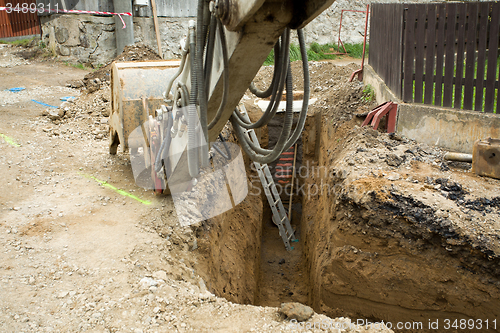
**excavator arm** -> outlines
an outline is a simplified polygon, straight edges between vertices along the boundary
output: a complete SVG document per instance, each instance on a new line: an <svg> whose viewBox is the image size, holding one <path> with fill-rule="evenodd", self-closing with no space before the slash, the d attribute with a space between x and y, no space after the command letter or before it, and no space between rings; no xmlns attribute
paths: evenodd
<svg viewBox="0 0 500 333"><path fill-rule="evenodd" d="M278 146L269 150L257 147L242 134L249 129L261 126L269 121L276 112L276 106L291 79L288 55L291 29L299 29L299 40L305 46L300 29L332 4L335 0L290 0L286 1L266 0L199 0L197 21L191 21L187 39L181 42L183 60L151 62L114 63L112 67L112 112L110 120L110 153L115 155L119 144L123 150L131 148L132 165L139 162L141 172L133 172L138 184L145 178L143 185L165 193L177 183L182 188L196 180L201 170L209 164L209 143L214 142L230 118L244 151L254 160L264 164L273 159L297 140L297 133L301 131L300 124L292 131L290 121L285 121L284 135ZM257 124L253 124L242 118L236 108L273 46L277 60L273 84L268 90L272 105ZM300 118L305 120L306 104ZM265 94L253 87L253 91L260 95ZM289 120L293 116L290 111L286 113ZM306 72L307 59L303 65ZM144 170L149 177L144 178ZM303 58L307 57L304 49Z"/></svg>

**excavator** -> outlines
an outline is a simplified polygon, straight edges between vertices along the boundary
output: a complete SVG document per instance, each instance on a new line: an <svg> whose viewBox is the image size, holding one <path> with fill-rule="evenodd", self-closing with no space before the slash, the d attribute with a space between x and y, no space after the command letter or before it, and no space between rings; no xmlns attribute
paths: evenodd
<svg viewBox="0 0 500 333"><path fill-rule="evenodd" d="M336 0L198 0L196 20L190 21L186 37L180 41L181 60L174 60L113 63L111 73L112 93L110 123L110 154L116 154L120 145L123 151L129 150L136 184L159 193L172 194L178 215L187 216L187 221L196 221L208 218L235 206L245 198L247 183L241 150L254 162L264 165L275 160L295 143L301 134L305 123L310 93L307 57L303 28ZM293 126L293 90L289 51L292 32L297 35L301 52L304 76L304 98L297 124ZM266 125L276 114L282 97L286 98L283 126L278 140L274 148L262 148L250 135L253 130ZM252 122L239 103L248 89L258 97L270 99L269 105L256 122ZM274 73L270 86L261 91L252 81L273 48L275 57ZM240 145L227 143L221 132L230 125ZM177 208L181 203L185 205L184 210ZM198 216L190 216L197 210ZM232 192L229 196L222 192Z"/></svg>

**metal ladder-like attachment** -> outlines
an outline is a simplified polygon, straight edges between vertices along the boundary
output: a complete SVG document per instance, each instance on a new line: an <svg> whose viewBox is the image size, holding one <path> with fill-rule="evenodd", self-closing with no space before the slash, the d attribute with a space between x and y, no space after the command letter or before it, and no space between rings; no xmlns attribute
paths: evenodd
<svg viewBox="0 0 500 333"><path fill-rule="evenodd" d="M268 164L261 164L257 162L253 162L255 166L264 190L264 192L267 198L273 214L273 221L278 227L280 236L281 236L287 250L290 251L294 248L289 244L292 242L298 242L295 236L285 209L269 168ZM260 146L259 142L254 130L250 129L245 131L253 143ZM240 112L247 121L250 121L246 109L242 106L240 106Z"/></svg>

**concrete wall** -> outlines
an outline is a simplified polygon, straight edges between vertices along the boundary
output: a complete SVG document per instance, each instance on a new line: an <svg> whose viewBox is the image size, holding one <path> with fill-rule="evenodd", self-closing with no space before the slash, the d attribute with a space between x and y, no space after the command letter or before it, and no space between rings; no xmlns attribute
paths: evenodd
<svg viewBox="0 0 500 333"><path fill-rule="evenodd" d="M401 103L401 102L388 87L382 79L378 75L373 69L370 65L365 65L363 75L363 83L366 85L371 85L374 89L375 94L375 98L378 104L382 104L384 102L388 101L392 101L397 103Z"/></svg>
<svg viewBox="0 0 500 333"><path fill-rule="evenodd" d="M396 131L406 137L413 140L430 145L436 145L454 152L472 153L473 144L476 140L485 139L489 137L496 138L500 138L500 115L494 114L488 114L480 112L458 110L418 104L410 104L404 103L395 97L391 90L387 87L383 81L374 71L371 66L367 65L364 72L364 84L370 84L374 89L377 103L380 104L386 101L393 101L399 103L398 116Z"/></svg>
<svg viewBox="0 0 500 333"><path fill-rule="evenodd" d="M500 115L488 114L477 112L462 111L414 104L400 104L399 108L397 128L397 132L408 138L430 145L436 145L452 151L472 154L473 145L476 140L489 138L500 138Z"/></svg>
<svg viewBox="0 0 500 333"><path fill-rule="evenodd" d="M180 49L180 40L186 36L188 32L188 22L194 18L170 18L158 17L161 37L163 54L165 59L179 58L181 56ZM151 47L153 50L158 51L153 21L153 18L135 17L134 20L134 34L136 43L142 43Z"/></svg>
<svg viewBox="0 0 500 333"><path fill-rule="evenodd" d="M332 43L336 44L338 39L341 12L345 9L365 11L367 4L378 3L395 3L416 2L420 3L433 2L446 2L446 0L432 0L414 1L392 0L336 0L329 9L324 12L314 20L305 28L306 34L306 39L307 43L317 42L320 44ZM363 41L365 22L365 13L344 12L342 23L341 40L345 43L362 43ZM369 23L368 25L368 39L369 37ZM483 2L488 0L479 0Z"/></svg>

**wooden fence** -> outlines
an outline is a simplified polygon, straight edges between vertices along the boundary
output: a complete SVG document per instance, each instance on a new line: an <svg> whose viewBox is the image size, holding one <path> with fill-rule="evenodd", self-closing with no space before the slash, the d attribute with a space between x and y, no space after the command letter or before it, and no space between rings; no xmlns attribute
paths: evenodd
<svg viewBox="0 0 500 333"><path fill-rule="evenodd" d="M40 25L38 17L36 13L31 13L28 11L27 13L12 11L11 13L7 13L7 11L0 11L0 38L16 37L40 34ZM14 9L18 5L34 3L36 6L36 0L0 0L0 7L6 7L7 3L11 3Z"/></svg>
<svg viewBox="0 0 500 333"><path fill-rule="evenodd" d="M406 102L421 103L458 109L500 113L499 72L500 2L470 2L458 3L387 5L373 4L372 9L370 56L370 64L399 98ZM382 44L374 46L374 40Z"/></svg>

